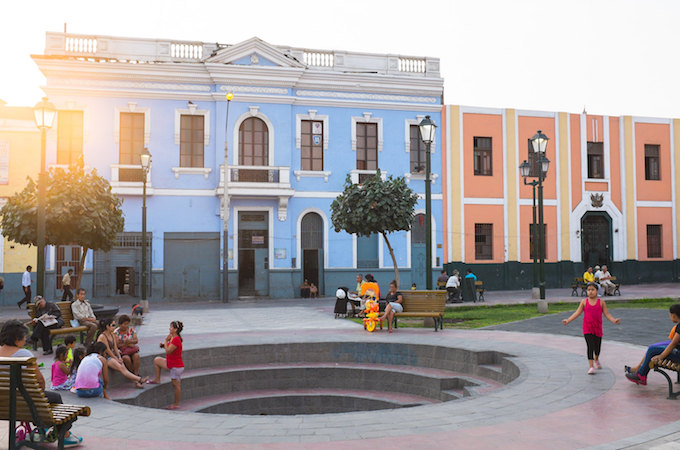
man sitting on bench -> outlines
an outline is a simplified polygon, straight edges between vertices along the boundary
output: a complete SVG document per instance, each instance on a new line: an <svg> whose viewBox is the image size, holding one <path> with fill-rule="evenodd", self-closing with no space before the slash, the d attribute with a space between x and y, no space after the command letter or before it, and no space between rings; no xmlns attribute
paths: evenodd
<svg viewBox="0 0 680 450"><path fill-rule="evenodd" d="M55 304L47 301L41 296L34 297L35 309L35 318L31 320L34 327L34 331L29 340L35 344L39 339L42 343L43 355L48 355L53 353L50 335L50 330L60 328L64 325L64 322L60 308Z"/></svg>

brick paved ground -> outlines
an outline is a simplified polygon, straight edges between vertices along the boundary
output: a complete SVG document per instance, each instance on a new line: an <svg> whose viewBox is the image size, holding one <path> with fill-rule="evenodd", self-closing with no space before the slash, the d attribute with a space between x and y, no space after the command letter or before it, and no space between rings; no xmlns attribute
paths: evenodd
<svg viewBox="0 0 680 450"><path fill-rule="evenodd" d="M602 354L604 369L593 376L586 375L587 363L578 320L565 328L560 322L567 312L480 330L446 330L436 333L428 329L400 329L395 333L366 333L354 322L332 319L333 299L285 300L234 301L226 305L215 303L154 305L140 331L142 354L154 354L172 319L185 322L185 349L256 343L345 341L362 343L395 342L436 345L477 350L498 350L512 355L523 374L507 386L482 396L406 409L305 416L238 416L169 411L129 406L101 399L88 400L65 394L65 402L90 404L93 415L76 421L75 432L85 437L85 448L101 449L154 448L319 448L364 448L382 446L413 449L428 446L466 448L676 448L680 440L680 423L676 413L679 403L666 399L667 386L662 376L652 373L647 387L633 385L624 379L622 365L638 362L648 343L661 340L671 327L665 311L617 309L614 314L622 319L621 326L606 325ZM647 297L676 296L679 285L630 286L623 291ZM488 292L487 303L530 302L529 293ZM6 422L0 428L0 447L7 444ZM0 308L3 319L14 315L11 308ZM559 292L549 291L549 299L561 299ZM47 376L50 360L41 356Z"/></svg>

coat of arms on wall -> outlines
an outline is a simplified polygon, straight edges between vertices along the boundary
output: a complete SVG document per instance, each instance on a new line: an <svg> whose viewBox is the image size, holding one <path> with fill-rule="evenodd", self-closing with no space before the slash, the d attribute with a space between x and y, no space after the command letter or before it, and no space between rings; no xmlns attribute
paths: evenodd
<svg viewBox="0 0 680 450"><path fill-rule="evenodd" d="M591 194L591 201L592 207L597 208L602 207L603 203L603 194Z"/></svg>

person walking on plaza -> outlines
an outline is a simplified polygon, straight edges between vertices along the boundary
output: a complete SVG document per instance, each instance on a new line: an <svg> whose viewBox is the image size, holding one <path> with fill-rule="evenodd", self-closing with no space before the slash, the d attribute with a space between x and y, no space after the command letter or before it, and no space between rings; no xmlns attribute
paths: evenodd
<svg viewBox="0 0 680 450"><path fill-rule="evenodd" d="M27 304L27 309L31 299L32 294L31 289L31 276L30 274L32 270L32 266L28 265L26 269L22 276L22 287L24 294L24 298L17 303L17 307L21 308L22 304L25 303Z"/></svg>
<svg viewBox="0 0 680 450"><path fill-rule="evenodd" d="M583 326L583 332L587 347L587 354L589 366L588 374L591 375L595 374L595 369L601 369L602 368L599 358L603 333L602 324L602 318L603 314L611 323L620 324L620 318L614 318L609 312L605 302L598 297L598 286L593 282L587 284L587 290L588 298L582 300L577 309L568 319L562 320L563 325L566 325L578 317L582 312L584 313Z"/></svg>
<svg viewBox="0 0 680 450"><path fill-rule="evenodd" d="M53 303L47 301L41 296L36 296L34 300L35 306L35 318L31 321L34 326L34 330L29 340L33 342L42 341L43 355L48 355L53 353L50 334L50 330L60 328L64 325L64 322L60 308ZM43 316L47 319L41 320Z"/></svg>
<svg viewBox="0 0 680 450"><path fill-rule="evenodd" d="M184 365L182 357L183 338L180 336L183 329L183 323L179 321L172 321L169 327L169 334L159 346L165 350L166 357L156 357L154 360L155 373L155 379L147 381L148 384L160 384L161 380L161 369L169 369L171 381L174 389L174 403L166 408L169 409L178 409L181 395L181 376L184 370Z"/></svg>
<svg viewBox="0 0 680 450"><path fill-rule="evenodd" d="M73 273L73 269L69 269L67 273L63 276L62 281L62 286L63 290L62 301L67 301L65 300L72 301L73 299L73 295L70 288L71 286L71 276Z"/></svg>
<svg viewBox="0 0 680 450"><path fill-rule="evenodd" d="M97 320L90 305L89 301L85 299L85 288L79 288L76 293L76 301L72 302L71 307L74 318L78 321L80 325L88 326L88 332L86 340L86 345L92 343L94 336L98 329L98 325Z"/></svg>

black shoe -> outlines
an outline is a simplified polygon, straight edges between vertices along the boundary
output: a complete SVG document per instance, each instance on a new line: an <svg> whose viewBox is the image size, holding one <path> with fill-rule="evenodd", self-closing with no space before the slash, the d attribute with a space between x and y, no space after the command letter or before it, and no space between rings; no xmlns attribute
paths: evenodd
<svg viewBox="0 0 680 450"><path fill-rule="evenodd" d="M43 355L49 355L53 354L53 350L51 349L47 350L46 349L43 353Z"/></svg>
<svg viewBox="0 0 680 450"><path fill-rule="evenodd" d="M22 301L18 301L20 302L17 302L17 305L20 310L21 308L21 306L23 302Z"/></svg>

